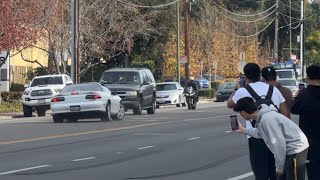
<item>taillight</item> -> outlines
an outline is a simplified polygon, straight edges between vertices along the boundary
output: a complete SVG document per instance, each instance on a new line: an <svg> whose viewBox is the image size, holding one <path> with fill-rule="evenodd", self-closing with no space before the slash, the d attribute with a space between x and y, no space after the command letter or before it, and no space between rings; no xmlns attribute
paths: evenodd
<svg viewBox="0 0 320 180"><path fill-rule="evenodd" d="M97 95L88 95L84 98L88 99L97 100L97 99L101 99L101 96Z"/></svg>
<svg viewBox="0 0 320 180"><path fill-rule="evenodd" d="M54 97L56 98L52 98L51 102L60 102L65 100L64 97Z"/></svg>

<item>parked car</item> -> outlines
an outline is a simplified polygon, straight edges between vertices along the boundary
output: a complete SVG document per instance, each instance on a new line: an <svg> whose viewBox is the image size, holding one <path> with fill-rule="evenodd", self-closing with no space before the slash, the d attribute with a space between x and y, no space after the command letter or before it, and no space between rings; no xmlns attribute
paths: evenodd
<svg viewBox="0 0 320 180"><path fill-rule="evenodd" d="M180 107L180 105L185 106L186 106L186 102L184 94L184 88L177 82L166 82L162 83L157 83L156 88L157 92L157 96L156 105L158 109L160 105L175 105L178 107Z"/></svg>
<svg viewBox="0 0 320 180"><path fill-rule="evenodd" d="M51 109L54 123L62 123L66 119L70 121L75 122L79 119L92 118L101 118L102 121L107 121L112 119L119 120L123 119L125 115L124 106L123 106L121 98L113 93L107 88L98 83L83 83L79 84L75 84L67 86L63 88L60 94L52 98L51 103Z"/></svg>
<svg viewBox="0 0 320 180"><path fill-rule="evenodd" d="M234 91L234 90L236 87L237 83L235 82L227 82L223 83L219 86L217 91L216 94L216 101L218 102L222 102L228 99Z"/></svg>
<svg viewBox="0 0 320 180"><path fill-rule="evenodd" d="M198 81L200 86L198 87L201 89L209 88L209 81L205 78L201 76L198 76L196 81Z"/></svg>
<svg viewBox="0 0 320 180"><path fill-rule="evenodd" d="M282 85L282 86L290 89L292 93L293 97L297 97L296 96L299 90L299 83L300 85L299 81L295 80L297 79L292 79L288 78L290 79L278 79L277 82Z"/></svg>
<svg viewBox="0 0 320 180"><path fill-rule="evenodd" d="M52 75L38 76L34 77L30 84L24 86L27 88L24 91L22 96L23 108L23 112L25 117L31 117L32 115L33 109L36 109L38 116L45 116L45 114L46 110L50 109L50 102L52 97L59 94L60 92L64 87L73 83L71 79L68 75L62 74L58 75Z"/></svg>
<svg viewBox="0 0 320 180"><path fill-rule="evenodd" d="M122 99L123 105L124 103L125 110L129 109L133 109L133 113L136 115L141 115L143 110L147 110L147 114L154 114L156 107L156 84L153 75L149 69L141 68L118 68L114 69L106 70L102 75L100 79L100 83L103 84L114 93L119 95Z"/></svg>

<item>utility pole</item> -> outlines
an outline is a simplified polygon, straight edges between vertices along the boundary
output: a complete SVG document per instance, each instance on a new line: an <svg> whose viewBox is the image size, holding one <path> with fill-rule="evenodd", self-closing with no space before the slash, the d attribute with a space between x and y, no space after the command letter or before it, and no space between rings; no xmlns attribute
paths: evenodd
<svg viewBox="0 0 320 180"><path fill-rule="evenodd" d="M275 27L275 33L274 48L274 62L278 62L278 34L279 18L278 20L279 14L279 0L276 0L276 12Z"/></svg>
<svg viewBox="0 0 320 180"><path fill-rule="evenodd" d="M184 0L184 27L185 45L185 55L187 58L187 63L185 65L185 78L188 79L189 79L189 74L190 76L189 70L190 62L189 45L189 24L190 6L190 1L188 0Z"/></svg>
<svg viewBox="0 0 320 180"><path fill-rule="evenodd" d="M305 65L303 57L303 31L304 27L303 29L304 17L304 0L301 0L301 18L300 33L300 60L301 66L300 64L301 68L300 66L301 73L301 77L304 78L305 76Z"/></svg>
<svg viewBox="0 0 320 180"><path fill-rule="evenodd" d="M291 60L292 50L292 16L291 18L292 14L292 8L291 10L292 4L292 0L289 0L289 7L290 5L289 13L289 17L290 15L289 20L289 31L290 29L289 34L289 54Z"/></svg>
<svg viewBox="0 0 320 180"><path fill-rule="evenodd" d="M79 10L79 0L71 0L71 76L73 83L77 83L78 81L78 71L79 53Z"/></svg>
<svg viewBox="0 0 320 180"><path fill-rule="evenodd" d="M177 50L176 55L177 66L176 70L177 68L177 73L176 78L177 76L177 83L178 81L180 85L180 11L179 7L180 9L179 2L181 1L177 1L176 6L176 18L177 22L176 35L176 52Z"/></svg>

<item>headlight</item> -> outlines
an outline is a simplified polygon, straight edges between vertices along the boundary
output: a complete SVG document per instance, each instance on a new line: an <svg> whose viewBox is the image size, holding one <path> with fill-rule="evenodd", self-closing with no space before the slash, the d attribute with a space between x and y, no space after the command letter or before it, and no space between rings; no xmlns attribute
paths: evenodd
<svg viewBox="0 0 320 180"><path fill-rule="evenodd" d="M22 93L25 95L29 95L30 94L30 90L26 90Z"/></svg>
<svg viewBox="0 0 320 180"><path fill-rule="evenodd" d="M137 96L137 92L135 91L130 91L126 93L128 97L129 96Z"/></svg>

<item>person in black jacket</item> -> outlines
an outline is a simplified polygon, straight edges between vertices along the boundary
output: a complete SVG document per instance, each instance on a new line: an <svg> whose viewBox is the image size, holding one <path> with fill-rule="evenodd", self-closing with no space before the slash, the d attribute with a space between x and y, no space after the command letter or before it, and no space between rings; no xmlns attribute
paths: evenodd
<svg viewBox="0 0 320 180"><path fill-rule="evenodd" d="M309 144L308 159L309 163L307 165L307 170L308 180L319 180L320 176L320 65L312 65L307 68L308 84L307 88L300 91L293 103L293 105L291 108L291 114L299 114L299 125L301 129L305 134L309 140Z"/></svg>
<svg viewBox="0 0 320 180"><path fill-rule="evenodd" d="M187 81L186 87L191 86L195 92L196 96L197 103L198 101L198 87L195 81L194 82L194 77L191 76L189 79L188 83Z"/></svg>

